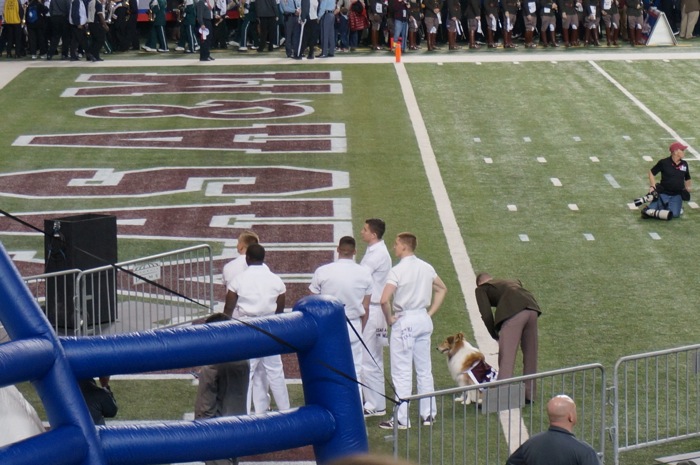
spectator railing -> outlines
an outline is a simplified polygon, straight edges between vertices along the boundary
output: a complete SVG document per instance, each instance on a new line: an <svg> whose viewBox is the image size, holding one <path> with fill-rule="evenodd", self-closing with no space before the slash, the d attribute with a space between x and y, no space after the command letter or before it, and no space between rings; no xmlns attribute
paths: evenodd
<svg viewBox="0 0 700 465"><path fill-rule="evenodd" d="M432 394L411 396L405 399L409 404L410 428L400 431L394 418L395 430L393 436L395 457L419 464L485 465L494 464L502 465L513 451L531 435L546 430L549 426L546 409L547 400L556 395L565 394L573 398L578 407L578 423L575 430L576 436L592 445L602 459L605 448L605 410L606 406L605 373L601 364L592 364L492 382L487 384L438 391ZM418 410L419 401L435 396L437 407L437 417L431 426L424 426ZM463 404L459 399L471 393L479 392L481 404ZM532 403L525 404L525 386L528 382L533 384L536 393Z"/></svg>
<svg viewBox="0 0 700 465"><path fill-rule="evenodd" d="M613 424L612 431L615 465L619 464L620 453L641 448L700 436L700 344L624 357L618 360L614 367L613 390Z"/></svg>
<svg viewBox="0 0 700 465"><path fill-rule="evenodd" d="M213 260L210 246L204 244L123 262L83 271L72 270L29 277L23 279L59 335L105 335L148 330L174 326L186 323L211 313L214 304L213 295Z"/></svg>

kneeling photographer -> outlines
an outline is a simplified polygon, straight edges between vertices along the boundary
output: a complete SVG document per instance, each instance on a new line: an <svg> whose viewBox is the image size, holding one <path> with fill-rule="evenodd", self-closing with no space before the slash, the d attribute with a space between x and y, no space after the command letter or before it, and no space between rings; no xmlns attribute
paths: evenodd
<svg viewBox="0 0 700 465"><path fill-rule="evenodd" d="M640 204L650 200L649 206L642 209L642 218L657 218L667 220L681 216L682 202L690 200L691 180L688 163L683 160L687 147L679 142L673 142L669 148L671 155L658 161L651 169L648 174L650 186L649 195L636 200L634 204ZM661 179L657 185L655 177L660 173Z"/></svg>

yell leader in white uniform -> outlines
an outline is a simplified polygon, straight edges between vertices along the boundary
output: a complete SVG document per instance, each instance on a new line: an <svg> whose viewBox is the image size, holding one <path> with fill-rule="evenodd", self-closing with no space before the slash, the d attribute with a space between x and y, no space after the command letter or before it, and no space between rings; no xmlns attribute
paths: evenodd
<svg viewBox="0 0 700 465"><path fill-rule="evenodd" d="M337 261L319 267L313 275L309 289L314 294L325 294L338 298L343 304L348 323L349 339L357 378L359 379L363 353L363 348L359 337L367 319L372 288L372 277L368 269L354 262L354 257L356 253L356 242L354 238L349 236L345 236L340 239L337 249L338 257Z"/></svg>
<svg viewBox="0 0 700 465"><path fill-rule="evenodd" d="M235 277L229 285L229 291L224 310L225 314L230 315L234 308L243 320L255 317L277 314L284 312L286 287L280 278L270 271L268 267L264 265L265 249L260 244L251 244L246 252L247 269ZM263 365L273 395L278 409L285 410L290 408L290 402L284 376L281 354L265 357L250 360L251 379L249 385L251 386L256 383L255 375L256 369L259 364ZM262 396L255 396L254 400L255 413L265 413L269 407L269 398L265 395L265 401L261 402ZM249 388L249 399L252 394Z"/></svg>
<svg viewBox="0 0 700 465"><path fill-rule="evenodd" d="M362 239L368 246L360 264L368 268L371 273L373 282L373 289L369 309L368 318L363 330L362 336L368 351L363 354L362 367L359 380L368 387L363 387L364 417L381 416L386 414L384 362L383 350L388 344L386 321L380 303L381 297L388 274L392 266L392 260L385 243L382 239L386 229L385 223L382 219L372 218L366 220L360 234Z"/></svg>
<svg viewBox="0 0 700 465"><path fill-rule="evenodd" d="M438 311L444 300L447 290L446 286L431 265L415 256L417 237L411 233L405 232L397 235L394 246L395 256L401 261L390 270L381 299L381 304L387 323L391 327L390 348L391 375L397 398L402 399L411 395L412 385L412 361L415 365L417 392L422 394L434 391L430 351L433 326L431 317ZM423 425L429 426L434 422L437 411L435 399L431 397L420 401L419 410ZM402 402L397 410L398 429L405 429L411 427L408 416L407 403ZM382 429L394 429L393 419L379 424Z"/></svg>

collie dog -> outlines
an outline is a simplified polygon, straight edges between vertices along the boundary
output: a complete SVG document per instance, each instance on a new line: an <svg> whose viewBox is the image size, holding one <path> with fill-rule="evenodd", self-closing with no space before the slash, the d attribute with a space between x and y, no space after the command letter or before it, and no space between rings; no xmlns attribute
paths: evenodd
<svg viewBox="0 0 700 465"><path fill-rule="evenodd" d="M459 387L476 385L495 380L497 376L497 372L488 364L486 363L484 354L464 339L464 334L460 332L455 335L448 336L436 349L447 356L448 369L453 379ZM462 395L454 400L466 404L477 403L481 403L480 390L472 390L467 392L466 400Z"/></svg>

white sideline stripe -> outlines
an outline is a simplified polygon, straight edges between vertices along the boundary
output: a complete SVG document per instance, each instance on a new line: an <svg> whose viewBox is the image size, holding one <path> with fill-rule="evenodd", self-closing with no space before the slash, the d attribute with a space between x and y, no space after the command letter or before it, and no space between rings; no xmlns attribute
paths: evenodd
<svg viewBox="0 0 700 465"><path fill-rule="evenodd" d="M631 93L611 76L601 68L598 64L593 61L589 61L590 64L611 83L621 91L626 96L639 108L644 112L655 122L672 136L672 138L688 146L687 151L691 153L696 160L700 160L700 153L692 147L679 134L656 115Z"/></svg>
<svg viewBox="0 0 700 465"><path fill-rule="evenodd" d="M396 63L395 68L410 118L425 170L444 232L460 286L464 298L477 345L486 355L488 363L498 367L497 359L498 345L490 336L483 325L475 297L475 287L476 277L468 254L438 166L427 129L415 97L410 80L403 63ZM501 411L499 416L511 453L524 441L529 437L528 431L520 416L520 410ZM516 426L512 428L508 427L510 419Z"/></svg>
<svg viewBox="0 0 700 465"><path fill-rule="evenodd" d="M620 188L620 186L619 184L611 174L605 174L604 177L613 188Z"/></svg>

